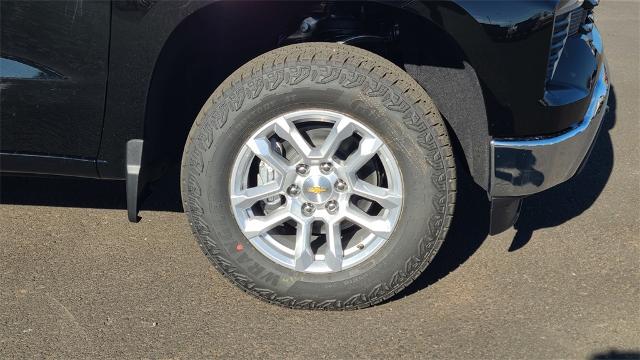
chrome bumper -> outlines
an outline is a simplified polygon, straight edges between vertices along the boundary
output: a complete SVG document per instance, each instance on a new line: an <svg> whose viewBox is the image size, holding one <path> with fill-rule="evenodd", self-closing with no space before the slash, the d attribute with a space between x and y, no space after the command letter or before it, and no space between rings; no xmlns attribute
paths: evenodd
<svg viewBox="0 0 640 360"><path fill-rule="evenodd" d="M491 167L490 197L521 197L540 192L563 182L574 176L587 156L600 127L604 115L609 92L609 83L606 66L603 61L589 106L583 119L576 127L559 136L539 139L513 140L494 139L491 143L492 161Z"/></svg>

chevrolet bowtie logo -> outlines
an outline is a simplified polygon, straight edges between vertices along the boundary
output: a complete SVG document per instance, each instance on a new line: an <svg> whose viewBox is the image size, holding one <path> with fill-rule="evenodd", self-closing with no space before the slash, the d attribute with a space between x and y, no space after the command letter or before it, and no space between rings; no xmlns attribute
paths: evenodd
<svg viewBox="0 0 640 360"><path fill-rule="evenodd" d="M309 188L308 187L307 191L312 193L317 194L328 191L327 190L327 189L321 186L313 186Z"/></svg>

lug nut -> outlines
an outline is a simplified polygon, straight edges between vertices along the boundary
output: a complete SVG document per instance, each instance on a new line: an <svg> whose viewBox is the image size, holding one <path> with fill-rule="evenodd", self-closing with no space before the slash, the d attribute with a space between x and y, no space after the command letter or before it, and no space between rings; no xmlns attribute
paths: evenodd
<svg viewBox="0 0 640 360"><path fill-rule="evenodd" d="M346 182L340 179L336 181L335 185L334 185L336 190L340 192L347 190L347 186L348 187Z"/></svg>
<svg viewBox="0 0 640 360"><path fill-rule="evenodd" d="M293 184L288 187L287 192L289 195L294 197L300 194L300 189L297 185Z"/></svg>
<svg viewBox="0 0 640 360"><path fill-rule="evenodd" d="M335 214L338 210L339 207L337 202L334 200L330 200L332 201L327 202L325 206L325 209L331 214Z"/></svg>
<svg viewBox="0 0 640 360"><path fill-rule="evenodd" d="M311 216L315 211L315 207L314 205L309 203L304 203L306 204L303 204L301 209L303 214L306 216Z"/></svg>
<svg viewBox="0 0 640 360"><path fill-rule="evenodd" d="M320 169L322 173L327 174L331 172L333 168L332 164L328 162L327 162L320 164Z"/></svg>
<svg viewBox="0 0 640 360"><path fill-rule="evenodd" d="M305 175L309 172L309 168L308 165L302 164L298 164L296 167L296 172L300 175Z"/></svg>

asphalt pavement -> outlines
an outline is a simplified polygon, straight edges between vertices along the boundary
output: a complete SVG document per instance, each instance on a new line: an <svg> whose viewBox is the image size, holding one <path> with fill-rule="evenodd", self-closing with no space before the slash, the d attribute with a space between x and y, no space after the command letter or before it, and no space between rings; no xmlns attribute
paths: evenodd
<svg viewBox="0 0 640 360"><path fill-rule="evenodd" d="M199 358L203 357L328 358L372 357L381 358L588 358L640 358L640 6L638 2L606 1L597 8L597 22L602 32L613 84L608 113L591 158L581 174L569 182L527 200L517 227L497 236L487 236L487 198L473 184L464 184L454 224L441 252L419 280L400 295L380 305L363 310L346 312L294 311L263 303L235 288L212 268L195 243L180 205L175 178L166 178L149 200L138 225L126 222L124 183L87 180L1 177L0 204L0 358Z"/></svg>

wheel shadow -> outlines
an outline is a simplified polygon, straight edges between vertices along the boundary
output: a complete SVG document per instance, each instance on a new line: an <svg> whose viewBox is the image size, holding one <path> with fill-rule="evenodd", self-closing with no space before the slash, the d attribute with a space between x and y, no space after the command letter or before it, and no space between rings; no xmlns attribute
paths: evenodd
<svg viewBox="0 0 640 360"><path fill-rule="evenodd" d="M590 355L589 359L592 360L640 360L640 351L636 350L619 350L614 348L605 352L601 352Z"/></svg>
<svg viewBox="0 0 640 360"><path fill-rule="evenodd" d="M558 226L579 215L592 206L606 185L613 169L614 156L611 138L608 131L615 126L616 116L616 95L612 85L608 102L609 110L605 117L591 154L582 171L570 180L558 186L524 200L523 209L515 226L516 234L508 251L513 252L525 246L531 238L534 231L539 229ZM485 191L473 182L463 169L458 179L458 186L455 215L446 238L440 250L426 269L413 283L388 301L390 301L413 294L438 281L456 269L474 254L488 236L489 228L489 211L490 205Z"/></svg>
<svg viewBox="0 0 640 360"><path fill-rule="evenodd" d="M465 170L458 171L458 178L456 198L456 210L448 234L440 249L432 261L418 278L405 289L393 297L389 301L410 295L438 281L453 271L467 260L482 244L489 234L489 212L490 204L485 190L473 182Z"/></svg>

